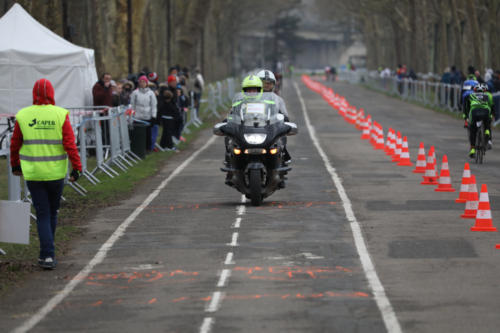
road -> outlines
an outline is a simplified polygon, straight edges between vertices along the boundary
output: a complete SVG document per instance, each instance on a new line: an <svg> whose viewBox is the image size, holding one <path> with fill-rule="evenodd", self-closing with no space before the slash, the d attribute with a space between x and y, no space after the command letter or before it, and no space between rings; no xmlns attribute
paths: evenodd
<svg viewBox="0 0 500 333"><path fill-rule="evenodd" d="M5 299L0 306L0 331L65 332L138 332L399 332L495 332L500 326L500 251L494 248L500 241L500 234L469 232L474 221L460 218L465 205L453 202L458 193L435 193L432 187L420 185L421 175L412 173L412 167L395 166L381 151L376 151L319 96L297 79L297 90L291 82L286 82L284 95L291 117L299 126L299 135L288 139L293 162L286 188L266 199L262 207L252 207L234 190L224 185L224 175L219 171L223 155L223 140L204 131L188 150L176 155L159 174L140 186L133 197L117 206L102 210L89 224L88 232L68 257L61 258L57 270L36 273L24 286ZM327 84L357 107L361 107L386 128L391 127L408 136L411 159L415 162L419 141L435 146L439 166L444 153L448 156L453 186L458 189L467 151L465 132L459 120L352 85L336 82ZM486 155L486 165L470 165L479 183L488 183L494 225L500 228L499 155L494 149ZM305 115L315 131L311 138Z"/></svg>

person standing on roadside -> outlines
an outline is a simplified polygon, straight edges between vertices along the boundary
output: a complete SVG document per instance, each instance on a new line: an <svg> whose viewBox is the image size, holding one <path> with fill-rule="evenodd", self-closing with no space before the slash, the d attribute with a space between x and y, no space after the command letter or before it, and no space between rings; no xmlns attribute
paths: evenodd
<svg viewBox="0 0 500 333"><path fill-rule="evenodd" d="M75 142L74 133L69 118L69 111L55 105L54 94L54 89L50 81L46 79L36 81L33 90L33 105L22 109L16 114L16 121L10 148L12 173L17 176L23 176L30 192L37 219L37 229L40 242L39 266L46 269L54 269L56 265L54 240L57 223L57 216L66 175L68 170L68 156L73 168L69 179L72 183L78 179L82 168L79 154Z"/></svg>
<svg viewBox="0 0 500 333"><path fill-rule="evenodd" d="M139 87L131 93L131 102L132 108L135 112L136 118L148 122L146 138L146 149L149 153L152 149L152 145L154 145L154 142L152 142L152 127L156 124L157 110L157 99L155 93L148 87L149 81L144 74L143 76L139 77L138 82Z"/></svg>
<svg viewBox="0 0 500 333"><path fill-rule="evenodd" d="M94 106L113 106L112 88L111 81L111 75L108 73L104 73L101 77L95 84L92 89L93 101Z"/></svg>

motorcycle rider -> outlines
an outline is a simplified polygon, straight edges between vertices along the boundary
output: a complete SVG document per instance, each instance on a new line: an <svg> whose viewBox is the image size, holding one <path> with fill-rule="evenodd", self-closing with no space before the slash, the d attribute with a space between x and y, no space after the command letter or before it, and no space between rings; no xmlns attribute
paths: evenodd
<svg viewBox="0 0 500 333"><path fill-rule="evenodd" d="M259 97L263 92L263 84L261 80L258 76L254 75L249 75L243 79L241 87L243 95L248 99ZM224 163L227 168L231 170L230 158L231 154L230 147L230 139L227 135L225 138L225 146L226 150L225 155L225 159ZM232 177L232 172L228 170L225 183L228 185L232 185L231 179ZM240 101L233 103L233 107L237 106L242 103ZM226 118L223 122L227 122Z"/></svg>
<svg viewBox="0 0 500 333"><path fill-rule="evenodd" d="M272 71L264 69L257 73L257 75L263 83L263 91L271 93L275 99L277 108L278 108L278 112L284 115L284 120L289 123L289 118L285 103L282 97L276 94L274 91L276 84L276 79ZM286 147L286 137L283 138L284 159L284 163L288 165L291 161L291 157Z"/></svg>
<svg viewBox="0 0 500 333"><path fill-rule="evenodd" d="M491 123L492 115L491 111L494 107L493 97L488 91L488 86L485 84L479 84L474 87L473 92L469 95L470 111L468 116L469 122L469 137L471 148L469 155L473 159L476 153L475 146L475 139L477 130L476 121L483 120L485 124L485 135L488 142L487 146L489 150L492 148L491 133Z"/></svg>

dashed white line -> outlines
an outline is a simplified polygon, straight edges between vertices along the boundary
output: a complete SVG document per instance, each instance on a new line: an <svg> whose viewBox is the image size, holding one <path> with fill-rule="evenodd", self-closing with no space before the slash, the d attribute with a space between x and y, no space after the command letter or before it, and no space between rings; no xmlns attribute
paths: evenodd
<svg viewBox="0 0 500 333"><path fill-rule="evenodd" d="M230 253L227 253L226 258L224 262L225 265L233 265L235 264L233 260L232 261L233 257L233 253L232 252L228 252Z"/></svg>
<svg viewBox="0 0 500 333"><path fill-rule="evenodd" d="M206 333L210 332L211 328L213 325L215 321L215 319L211 317L208 317L204 318L203 322L200 328L200 333Z"/></svg>
<svg viewBox="0 0 500 333"><path fill-rule="evenodd" d="M230 244L229 242L227 245L232 246L238 246L237 239L238 241L238 234L239 236L238 232L234 232L232 235L232 239Z"/></svg>
<svg viewBox="0 0 500 333"><path fill-rule="evenodd" d="M234 229L240 228L241 221L241 217L238 217L235 222L232 226L232 228L236 228Z"/></svg>
<svg viewBox="0 0 500 333"><path fill-rule="evenodd" d="M67 283L63 290L59 292L53 297L39 310L31 317L12 332L17 333L26 332L31 329L47 316L54 308L72 292L77 285L86 280L86 277L91 273L95 266L103 262L106 257L108 252L118 240L122 237L129 226L137 217L159 194L170 182L173 179L187 167L195 158L215 141L216 137L212 136L205 144L182 163L170 174L170 176L161 182L157 189L156 189L122 222L108 239L101 247L89 263L74 277Z"/></svg>
<svg viewBox="0 0 500 333"><path fill-rule="evenodd" d="M317 137L315 130L310 121L304 101L299 88L295 81L293 84L301 104L304 118L310 136L319 154L323 160L325 167L329 173L336 187L343 204L346 216L350 224L354 240L362 265L363 269L373 293L377 305L380 311L387 330L391 333L397 333L402 332L398 319L386 294L383 286L378 276L365 243L360 226L354 214L350 200L343 186L340 178L331 164L328 157L322 148Z"/></svg>
<svg viewBox="0 0 500 333"><path fill-rule="evenodd" d="M217 287L224 287L226 284L227 280L230 276L231 274L231 270L229 269L223 269L220 276L219 280L217 284Z"/></svg>
<svg viewBox="0 0 500 333"><path fill-rule="evenodd" d="M219 309L221 301L224 295L224 293L220 291L215 291L212 296L209 304L205 311L208 312L215 312Z"/></svg>

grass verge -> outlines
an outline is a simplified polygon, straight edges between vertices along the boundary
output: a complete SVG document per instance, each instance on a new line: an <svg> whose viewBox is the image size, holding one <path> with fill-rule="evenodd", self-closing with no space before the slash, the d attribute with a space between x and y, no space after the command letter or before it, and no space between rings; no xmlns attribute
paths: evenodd
<svg viewBox="0 0 500 333"><path fill-rule="evenodd" d="M122 200L131 196L136 185L156 174L175 152L163 152L151 153L137 165L129 169L126 173L122 172L116 178L110 178L101 173L97 175L101 182L95 187L82 177L78 182L88 190L87 196L83 197L78 194L69 187L65 187L63 195L66 200L61 202L58 219L58 225L56 231L56 257L61 258L71 249L71 244L85 234L87 222L100 209L118 204ZM5 243L0 243L0 248L7 252L7 255L0 257L0 297L8 291L21 284L31 272L40 270L37 264L39 249L39 242L36 227L36 222L31 221L30 228L30 245L24 245ZM200 114L203 124L198 128L190 127L191 133L183 135L187 140L181 143L177 146L180 150L186 149L189 144L201 131L210 127L219 119L201 109ZM7 175L8 161L3 157L4 167L0 167L0 200L7 200ZM96 162L91 159L88 163L90 170L90 165Z"/></svg>

